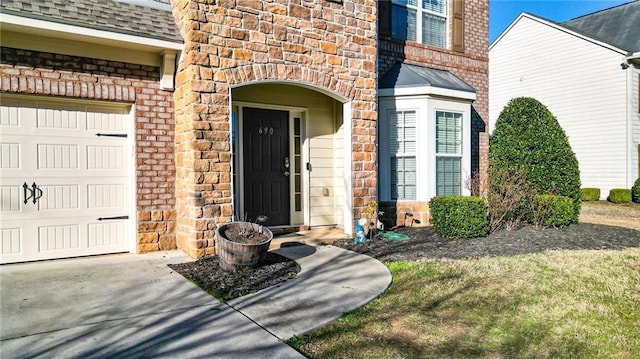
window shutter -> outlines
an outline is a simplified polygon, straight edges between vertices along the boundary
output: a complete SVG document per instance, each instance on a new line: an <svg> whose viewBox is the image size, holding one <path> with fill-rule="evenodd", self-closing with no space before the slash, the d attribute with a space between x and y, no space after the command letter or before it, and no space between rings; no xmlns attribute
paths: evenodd
<svg viewBox="0 0 640 359"><path fill-rule="evenodd" d="M390 31L391 26L390 22L391 12L391 1L378 1L378 18L379 34L389 36L391 35L391 29Z"/></svg>
<svg viewBox="0 0 640 359"><path fill-rule="evenodd" d="M453 22L452 31L452 50L460 52L464 52L464 0L453 0L453 15L452 24Z"/></svg>

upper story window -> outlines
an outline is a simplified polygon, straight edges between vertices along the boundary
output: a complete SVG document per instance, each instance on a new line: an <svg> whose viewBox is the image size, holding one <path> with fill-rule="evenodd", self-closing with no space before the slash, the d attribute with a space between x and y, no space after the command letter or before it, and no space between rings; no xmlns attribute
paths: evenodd
<svg viewBox="0 0 640 359"><path fill-rule="evenodd" d="M407 40L435 46L445 48L447 44L446 40L447 36L447 0L392 0L391 13L391 33L392 37L403 40Z"/></svg>

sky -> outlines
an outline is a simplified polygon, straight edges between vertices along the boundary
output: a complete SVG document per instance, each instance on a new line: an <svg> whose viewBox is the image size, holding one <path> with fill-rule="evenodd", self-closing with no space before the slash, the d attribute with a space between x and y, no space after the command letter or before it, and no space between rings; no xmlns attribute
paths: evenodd
<svg viewBox="0 0 640 359"><path fill-rule="evenodd" d="M489 0L489 43L491 44L522 12L526 12L557 22L563 22L584 15L632 1L630 0L540 0L536 1L530 0Z"/></svg>

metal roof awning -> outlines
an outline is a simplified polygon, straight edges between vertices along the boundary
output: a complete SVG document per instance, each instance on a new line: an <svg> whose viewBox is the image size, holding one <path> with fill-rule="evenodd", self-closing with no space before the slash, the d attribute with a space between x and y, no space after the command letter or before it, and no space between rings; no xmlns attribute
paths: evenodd
<svg viewBox="0 0 640 359"><path fill-rule="evenodd" d="M450 72L449 71L422 66L398 62L389 69L380 79L378 84L379 96L425 95L438 95L466 99L471 100L475 100L476 89L471 86Z"/></svg>

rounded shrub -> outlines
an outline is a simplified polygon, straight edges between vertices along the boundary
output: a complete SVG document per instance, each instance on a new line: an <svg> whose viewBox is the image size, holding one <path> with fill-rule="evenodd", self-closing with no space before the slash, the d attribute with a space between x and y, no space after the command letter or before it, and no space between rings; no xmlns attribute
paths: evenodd
<svg viewBox="0 0 640 359"><path fill-rule="evenodd" d="M608 200L609 201L613 203L630 203L632 199L632 191L629 189L615 188L610 190Z"/></svg>
<svg viewBox="0 0 640 359"><path fill-rule="evenodd" d="M581 200L584 201L596 201L600 199L600 194L601 192L599 188L581 188Z"/></svg>
<svg viewBox="0 0 640 359"><path fill-rule="evenodd" d="M632 201L636 203L640 203L640 178L637 178L635 182L631 189L632 195Z"/></svg>
<svg viewBox="0 0 640 359"><path fill-rule="evenodd" d="M572 223L575 209L571 198L563 196L545 194L541 195L535 195L533 198L533 204L532 208L534 225L549 227L565 227Z"/></svg>
<svg viewBox="0 0 640 359"><path fill-rule="evenodd" d="M571 223L577 223L581 205L580 176L578 162L565 133L552 113L541 103L535 99L526 97L513 98L505 107L500 114L490 141L489 156L489 191L504 191L500 182L493 179L492 171L497 171L509 173L526 172L526 180L531 186L531 195L540 194L553 194L568 197L573 201L573 207Z"/></svg>
<svg viewBox="0 0 640 359"><path fill-rule="evenodd" d="M474 196L469 196L447 195L445 196L437 196L431 199L429 203L431 215L431 222L435 231L445 237L464 238L480 237L488 234L489 226L487 215L487 206L483 198Z"/></svg>

